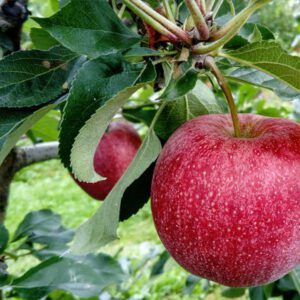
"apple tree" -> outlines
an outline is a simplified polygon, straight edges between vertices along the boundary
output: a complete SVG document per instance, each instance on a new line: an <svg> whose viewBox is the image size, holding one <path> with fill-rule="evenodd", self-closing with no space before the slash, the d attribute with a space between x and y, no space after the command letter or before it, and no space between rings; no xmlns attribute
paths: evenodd
<svg viewBox="0 0 300 300"><path fill-rule="evenodd" d="M31 50L22 51L20 41L22 24L30 15L27 0L5 0L1 2L0 19L0 44L1 48L0 73L0 239L0 286L6 287L12 294L27 299L40 299L52 293L51 300L60 297L52 294L60 289L82 298L96 297L108 284L118 284L124 280L125 274L115 258L96 253L102 247L117 239L118 224L136 214L148 201L151 195L154 220L160 237L172 257L191 273L231 286L240 288L224 290L224 298L243 295L246 287L276 282L269 285L251 288L248 293L252 299L264 299L282 294L296 300L300 292L299 266L300 260L300 186L296 183L300 170L300 127L294 122L281 119L272 119L238 114L234 93L237 86L245 83L274 92L284 101L300 100L300 58L284 49L271 30L257 22L256 13L266 5L272 11L272 0L229 1L197 0L173 1L111 0L66 0L53 3L57 12L48 18L30 16L39 27L32 28L30 35ZM112 188L97 212L74 232L62 226L59 216L48 210L33 212L24 219L11 239L4 225L10 182L17 171L33 163L58 157L79 184L94 184L105 180L105 176L95 169L94 158L99 142L108 132L108 127L116 115L142 126L144 130L143 141L130 165ZM9 241L38 258L41 263L18 279L6 273L5 259L16 254L6 251ZM52 114L62 112L58 142L37 143L51 131ZM272 244L268 255L256 255L255 264L251 257L264 241ZM161 270L170 255L164 251L154 268ZM19 140L25 135L34 142L33 146L20 146ZM240 271L248 269L253 277L244 281ZM36 126L43 119L47 127L37 134ZM222 249L214 246L216 235L222 238ZM246 228L243 235L231 230L231 226ZM245 207L239 193L241 185L246 196ZM259 146L251 141L261 136L264 144ZM263 149L263 160L252 154ZM238 260L237 251L241 256L248 254L244 260ZM218 148L223 143L227 144L222 153ZM242 145L251 143L251 152ZM215 155L215 165L211 163L211 155ZM233 242L226 241L228 231ZM237 268L228 269L228 261ZM242 208L246 213L237 214L237 210ZM272 212L272 218L267 218L268 210ZM228 136L220 138L225 130ZM215 200L215 206L206 207ZM268 232L263 231L267 223ZM230 276L223 275L230 270ZM230 188L225 188L230 180ZM278 181L284 175L285 180Z"/></svg>

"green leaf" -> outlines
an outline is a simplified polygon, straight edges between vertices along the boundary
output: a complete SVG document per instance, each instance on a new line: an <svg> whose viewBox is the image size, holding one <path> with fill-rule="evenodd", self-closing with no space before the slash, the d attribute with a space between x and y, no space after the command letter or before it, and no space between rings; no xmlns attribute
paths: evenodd
<svg viewBox="0 0 300 300"><path fill-rule="evenodd" d="M55 11L59 10L59 0L50 0L50 4L53 10Z"/></svg>
<svg viewBox="0 0 300 300"><path fill-rule="evenodd" d="M97 297L104 288L112 284L121 283L125 278L124 274L119 264L112 258L103 254L98 255L76 256L53 257L45 261L31 269L22 276L12 282L13 289L20 295L22 299L38 299L42 298L54 290L62 290L67 291L81 298Z"/></svg>
<svg viewBox="0 0 300 300"><path fill-rule="evenodd" d="M184 291L184 294L189 295L191 295L193 291L196 286L201 280L202 279L194 275L188 275L186 279ZM207 292L209 285L209 281L207 280L205 281L206 285L203 289L204 292Z"/></svg>
<svg viewBox="0 0 300 300"><path fill-rule="evenodd" d="M24 220L20 224L17 229L13 239L14 242L25 238L25 241L20 245L19 249L29 249L37 257L43 260L56 255L61 255L68 249L67 245L73 238L73 232L62 225L60 215L54 213L50 210L43 210L32 212L25 216Z"/></svg>
<svg viewBox="0 0 300 300"><path fill-rule="evenodd" d="M248 23L244 25L244 26L237 35L224 46L225 49L237 49L247 45L250 43L252 43L264 40L275 40L275 36L274 35L267 27L257 24L252 23Z"/></svg>
<svg viewBox="0 0 300 300"><path fill-rule="evenodd" d="M58 128L59 130L60 116L60 112L57 110L52 110L48 113L34 125L31 129L32 132L35 138L38 138L45 142L54 141L58 140L59 133Z"/></svg>
<svg viewBox="0 0 300 300"><path fill-rule="evenodd" d="M71 0L59 0L59 7L61 8L65 6L71 2Z"/></svg>
<svg viewBox="0 0 300 300"><path fill-rule="evenodd" d="M161 114L155 126L155 131L162 139L167 140L174 131L184 123L200 115L218 113L222 113L223 111L216 99L213 93L205 84L198 80L194 88L186 95L184 97L168 103Z"/></svg>
<svg viewBox="0 0 300 300"><path fill-rule="evenodd" d="M272 76L282 81L299 92L300 92L300 57L292 56L287 54L281 47L277 42L271 41L265 41L261 42L255 43L245 46L238 50L223 52L219 54L224 57L238 62L242 64L250 67L255 68Z"/></svg>
<svg viewBox="0 0 300 300"><path fill-rule="evenodd" d="M15 145L23 134L25 134L32 126L52 109L58 104L52 104L35 111L31 110L24 110L0 109L0 166L4 160L11 150Z"/></svg>
<svg viewBox="0 0 300 300"><path fill-rule="evenodd" d="M246 290L245 288L233 288L227 287L229 288L224 288L222 291L221 295L226 298L237 298L241 297L245 294Z"/></svg>
<svg viewBox="0 0 300 300"><path fill-rule="evenodd" d="M300 296L300 266L296 267L293 271L291 271L290 275L294 284L295 287L299 294Z"/></svg>
<svg viewBox="0 0 300 300"><path fill-rule="evenodd" d="M101 247L114 240L117 238L117 230L119 219L121 199L127 187L131 185L136 179L140 177L149 166L155 161L161 150L161 144L159 140L152 129L150 128L147 135L140 148L134 160L130 165L125 173L117 183L95 215L80 227L76 232L74 243L71 248L74 252L85 253L97 250Z"/></svg>
<svg viewBox="0 0 300 300"><path fill-rule="evenodd" d="M270 283L266 285L263 286L264 294L267 299L271 298L275 287L277 282L273 282L271 283Z"/></svg>
<svg viewBox="0 0 300 300"><path fill-rule="evenodd" d="M30 32L30 37L36 49L45 50L47 50L54 46L55 46L59 44L48 32L41 28L32 28Z"/></svg>
<svg viewBox="0 0 300 300"><path fill-rule="evenodd" d="M0 260L0 287L4 286L8 283L9 279L9 275L7 271L8 267L7 264Z"/></svg>
<svg viewBox="0 0 300 300"><path fill-rule="evenodd" d="M163 53L159 51L148 48L142 47L132 47L131 49L127 50L124 54L125 57L128 58L144 57L153 56L159 56L163 55Z"/></svg>
<svg viewBox="0 0 300 300"><path fill-rule="evenodd" d="M263 40L263 37L258 27L258 25L257 27L255 24L254 29L250 36L249 35L249 40L251 43L260 42Z"/></svg>
<svg viewBox="0 0 300 300"><path fill-rule="evenodd" d="M163 274L164 269L164 265L165 266L170 257L170 255L165 249L160 255L157 261L153 266L151 270L150 278L151 277Z"/></svg>
<svg viewBox="0 0 300 300"><path fill-rule="evenodd" d="M143 123L147 125L148 126L150 126L151 123L157 111L157 110L153 105L149 105L149 106L140 107L136 108L124 108L122 111L122 115L129 121L135 123Z"/></svg>
<svg viewBox="0 0 300 300"><path fill-rule="evenodd" d="M278 289L285 292L292 291L296 291L296 288L292 277L291 274L287 274L286 276L282 277L279 281L277 285Z"/></svg>
<svg viewBox="0 0 300 300"><path fill-rule="evenodd" d="M9 240L9 235L8 231L4 225L2 223L0 226L0 253L1 255L6 248Z"/></svg>
<svg viewBox="0 0 300 300"><path fill-rule="evenodd" d="M91 58L96 58L102 55L106 55L118 52L129 48L140 40L139 36L129 30L120 20L109 5L106 0L73 0L65 6L57 13L53 16L45 19L39 18L33 18L38 23L54 37L59 42L66 47L79 54L86 55Z"/></svg>
<svg viewBox="0 0 300 300"><path fill-rule="evenodd" d="M197 81L198 71L193 68L189 68L184 74L179 77L175 79L172 78L160 98L165 99L169 101L172 101L182 97L185 95L195 87Z"/></svg>
<svg viewBox="0 0 300 300"><path fill-rule="evenodd" d="M248 83L271 90L278 95L281 99L286 100L300 100L300 94L294 89L285 83L276 79L269 75L258 70L251 68L246 67L242 67L235 70L230 73L226 77L231 80L244 83Z"/></svg>
<svg viewBox="0 0 300 300"><path fill-rule="evenodd" d="M57 98L67 92L69 77L78 56L67 49L60 46L52 48L48 51L43 51L37 50L17 52L4 58L0 63L0 107L13 108L34 107L46 103Z"/></svg>
<svg viewBox="0 0 300 300"><path fill-rule="evenodd" d="M112 118L116 113L124 104L131 95L143 85L155 79L155 71L152 65L136 64L132 64L125 62L120 54L105 56L86 63L79 72L73 84L64 114L60 136L60 155L65 166L69 168L72 160L73 173L82 181L99 181L99 175L94 172L93 163L93 157L98 143Z"/></svg>
<svg viewBox="0 0 300 300"><path fill-rule="evenodd" d="M155 164L153 163L145 172L126 189L121 200L120 213L119 221L123 221L128 219L139 211L139 209L143 207L148 201L150 197L151 189L152 178L154 170Z"/></svg>
<svg viewBox="0 0 300 300"><path fill-rule="evenodd" d="M266 27L259 24L249 23L248 23L244 25L244 26L240 31L238 35L241 36L250 42L256 42L252 39L255 37L257 37L261 40L275 40L275 37L273 33Z"/></svg>
<svg viewBox="0 0 300 300"><path fill-rule="evenodd" d="M266 300L266 298L264 292L263 286L259 286L257 287L253 287L249 289L249 295L251 300Z"/></svg>

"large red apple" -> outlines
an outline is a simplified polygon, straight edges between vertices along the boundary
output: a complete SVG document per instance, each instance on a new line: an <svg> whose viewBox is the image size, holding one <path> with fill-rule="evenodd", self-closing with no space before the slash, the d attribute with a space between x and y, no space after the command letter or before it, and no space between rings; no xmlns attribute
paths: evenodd
<svg viewBox="0 0 300 300"><path fill-rule="evenodd" d="M152 186L152 210L155 224L159 235L166 248L178 263L193 274L230 286L252 286L264 284L282 277L300 262L300 126L292 121L246 114L239 116L243 134L241 138L234 138L232 124L229 115L209 115L196 118L186 123L176 131L166 144L158 160L154 174Z"/></svg>
<svg viewBox="0 0 300 300"><path fill-rule="evenodd" d="M130 123L123 121L112 122L108 128L107 132L103 136L97 147L94 158L94 168L97 173L107 179L96 183L88 183L76 181L81 188L94 198L100 200L104 200L116 183L124 173L135 156L141 144L141 140L138 134L134 128Z"/></svg>

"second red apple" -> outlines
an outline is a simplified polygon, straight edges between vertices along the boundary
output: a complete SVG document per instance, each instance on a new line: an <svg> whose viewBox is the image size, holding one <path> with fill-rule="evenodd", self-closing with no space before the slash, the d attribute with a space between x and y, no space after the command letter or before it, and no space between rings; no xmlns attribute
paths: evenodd
<svg viewBox="0 0 300 300"><path fill-rule="evenodd" d="M94 158L94 169L99 175L106 178L105 180L94 183L86 183L75 180L80 187L92 197L98 200L104 200L117 182L124 173L134 158L141 144L141 140L138 134L134 128L130 123L123 121L119 121L117 122L112 122L108 128L107 132L103 136L97 147Z"/></svg>

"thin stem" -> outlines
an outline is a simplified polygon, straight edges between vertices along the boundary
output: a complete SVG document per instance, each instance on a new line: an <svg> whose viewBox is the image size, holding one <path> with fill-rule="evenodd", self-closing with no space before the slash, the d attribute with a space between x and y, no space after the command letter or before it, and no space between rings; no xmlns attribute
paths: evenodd
<svg viewBox="0 0 300 300"><path fill-rule="evenodd" d="M200 9L195 0L185 0L187 7L189 10L192 18L197 29L199 33L201 41L202 40L207 40L209 37L209 30L208 26Z"/></svg>
<svg viewBox="0 0 300 300"><path fill-rule="evenodd" d="M181 6L182 8L184 4L183 0L181 3L176 6L175 18L178 20L180 17L180 12Z"/></svg>
<svg viewBox="0 0 300 300"><path fill-rule="evenodd" d="M204 63L205 67L211 71L216 78L218 82L219 85L223 91L228 103L230 110L232 120L234 129L235 137L240 137L241 135L240 123L239 121L237 109L234 100L231 90L228 83L226 79L216 64L213 58L211 57L206 57Z"/></svg>
<svg viewBox="0 0 300 300"><path fill-rule="evenodd" d="M235 13L235 8L232 0L227 0L227 2L230 7L230 9L232 16L235 16L236 12Z"/></svg>
<svg viewBox="0 0 300 300"><path fill-rule="evenodd" d="M218 1L214 7L213 12L213 18L215 18L219 11L224 1L225 0L218 0Z"/></svg>
<svg viewBox="0 0 300 300"><path fill-rule="evenodd" d="M161 105L154 117L149 128L149 130L153 130L157 121L163 110L167 104L167 101L163 101Z"/></svg>
<svg viewBox="0 0 300 300"><path fill-rule="evenodd" d="M132 8L133 6L138 9L144 13L144 15L148 15L148 18L151 17L151 19L156 21L159 23L169 31L171 32L181 40L186 43L190 45L191 44L191 40L187 32L184 31L179 27L157 12L149 6L142 1L140 0L123 0L123 2L127 4L127 6L131 5Z"/></svg>
<svg viewBox="0 0 300 300"><path fill-rule="evenodd" d="M163 4L166 14L167 18L173 23L176 24L176 22L171 8L170 4L168 0L163 0Z"/></svg>
<svg viewBox="0 0 300 300"><path fill-rule="evenodd" d="M179 41L177 36L175 35L167 29L160 23L158 22L142 10L140 9L129 1L130 0L123 0L124 4L129 7L132 11L142 18L145 22L151 26L158 32L167 37L172 41L174 42L178 42Z"/></svg>
<svg viewBox="0 0 300 300"><path fill-rule="evenodd" d="M206 3L207 10L209 13L212 9L214 5L215 1L216 0L207 0Z"/></svg>
<svg viewBox="0 0 300 300"><path fill-rule="evenodd" d="M126 6L127 5L123 4L118 14L118 16L121 20L122 18L126 8Z"/></svg>
<svg viewBox="0 0 300 300"><path fill-rule="evenodd" d="M205 0L196 0L196 2L201 11L203 16L207 15L206 14L206 5Z"/></svg>
<svg viewBox="0 0 300 300"><path fill-rule="evenodd" d="M116 14L118 13L118 8L117 7L116 0L113 0L111 1L113 9Z"/></svg>
<svg viewBox="0 0 300 300"><path fill-rule="evenodd" d="M258 0L260 1L252 2L243 10L233 18L223 27L213 34L211 35L210 39L213 41L217 40L225 36L228 32L233 31L237 33L240 29L247 21L252 14L257 10L263 6L271 1L272 0Z"/></svg>

